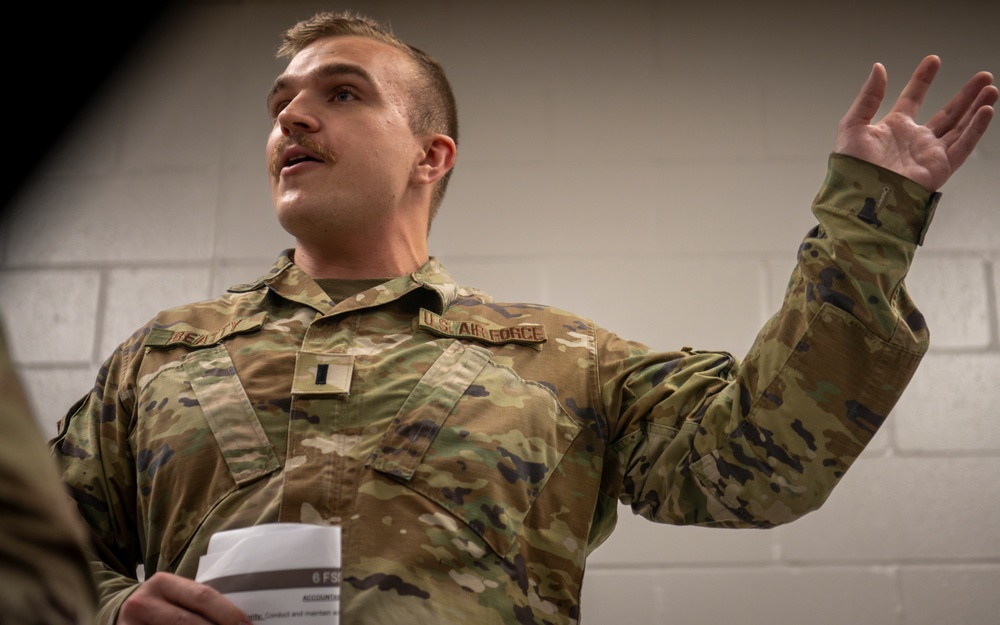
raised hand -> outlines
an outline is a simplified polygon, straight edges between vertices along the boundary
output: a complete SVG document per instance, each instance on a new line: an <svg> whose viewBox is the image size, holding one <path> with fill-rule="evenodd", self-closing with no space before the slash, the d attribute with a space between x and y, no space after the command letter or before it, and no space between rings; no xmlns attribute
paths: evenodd
<svg viewBox="0 0 1000 625"><path fill-rule="evenodd" d="M996 103L1000 94L992 84L993 76L987 72L978 73L938 112L924 125L918 125L914 119L941 64L938 56L927 56L918 66L890 112L878 123L871 123L886 93L887 77L885 67L877 63L848 111L839 124L834 151L859 158L904 175L932 191L939 189L964 162L985 132L995 113L992 105Z"/></svg>

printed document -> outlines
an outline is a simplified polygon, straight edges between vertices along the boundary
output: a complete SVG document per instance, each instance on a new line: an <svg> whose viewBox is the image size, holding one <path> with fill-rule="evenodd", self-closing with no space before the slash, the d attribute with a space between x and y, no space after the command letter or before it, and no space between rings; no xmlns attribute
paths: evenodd
<svg viewBox="0 0 1000 625"><path fill-rule="evenodd" d="M341 559L341 528L291 523L276 523L220 532L212 536L206 554L200 558L196 580L216 589L247 614L253 624L280 625L335 625L339 624Z"/></svg>

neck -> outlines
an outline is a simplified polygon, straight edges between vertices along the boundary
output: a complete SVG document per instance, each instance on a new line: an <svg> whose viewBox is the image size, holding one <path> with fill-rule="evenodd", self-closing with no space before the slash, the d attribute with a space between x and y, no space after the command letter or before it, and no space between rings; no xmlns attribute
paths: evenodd
<svg viewBox="0 0 1000 625"><path fill-rule="evenodd" d="M296 237L294 264L314 278L362 279L397 277L414 272L428 261L429 190L421 187L409 191L392 206L356 207L341 207L336 211L341 217L327 220L297 221L281 224Z"/></svg>
<svg viewBox="0 0 1000 625"><path fill-rule="evenodd" d="M374 278L391 278L414 272L426 263L428 259L426 240L421 244L405 244L398 242L394 245L388 242L372 247L358 246L363 249L316 247L300 240L296 242L294 263L308 275L313 278L361 279Z"/></svg>

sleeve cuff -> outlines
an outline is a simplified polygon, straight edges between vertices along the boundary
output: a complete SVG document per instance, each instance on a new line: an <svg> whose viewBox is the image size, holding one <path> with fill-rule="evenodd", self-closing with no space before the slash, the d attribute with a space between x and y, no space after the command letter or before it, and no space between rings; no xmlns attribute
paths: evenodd
<svg viewBox="0 0 1000 625"><path fill-rule="evenodd" d="M845 212L872 228L891 234L908 242L921 246L941 196L940 192L931 192L919 184L899 174L869 162L846 155L834 153L830 155L827 177L815 201L815 208L832 209Z"/></svg>

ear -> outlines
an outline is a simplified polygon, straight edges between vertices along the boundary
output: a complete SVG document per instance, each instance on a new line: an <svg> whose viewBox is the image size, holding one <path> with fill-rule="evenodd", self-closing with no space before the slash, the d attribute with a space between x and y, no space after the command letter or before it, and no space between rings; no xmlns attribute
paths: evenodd
<svg viewBox="0 0 1000 625"><path fill-rule="evenodd" d="M413 172L413 181L418 184L433 184L445 175L454 166L457 156L457 148L455 142L448 136L441 134L430 134L424 139L422 155Z"/></svg>

